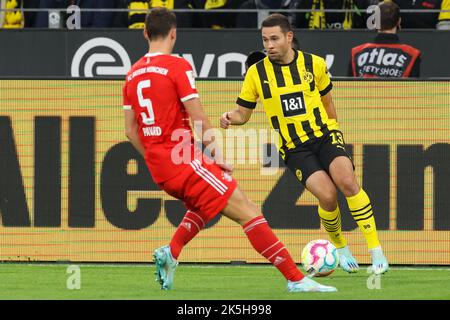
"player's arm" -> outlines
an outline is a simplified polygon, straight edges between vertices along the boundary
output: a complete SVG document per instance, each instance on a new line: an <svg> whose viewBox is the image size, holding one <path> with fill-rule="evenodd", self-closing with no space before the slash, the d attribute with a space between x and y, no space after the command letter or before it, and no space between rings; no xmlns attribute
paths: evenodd
<svg viewBox="0 0 450 320"><path fill-rule="evenodd" d="M333 101L332 97L331 92L328 92L328 93L321 97L322 102L325 109L327 113L328 117L328 118L337 120L337 115L335 107Z"/></svg>
<svg viewBox="0 0 450 320"><path fill-rule="evenodd" d="M183 102L184 106L188 113L190 117L192 124L193 128L199 131L195 133L200 137L203 137L205 133L209 130L214 130L207 116L204 111L199 98L193 98ZM203 144L208 145L207 140Z"/></svg>
<svg viewBox="0 0 450 320"><path fill-rule="evenodd" d="M127 83L125 83L122 89L123 103L124 116L125 122L125 134L129 140L139 153L145 158L145 150L141 143L138 133L138 123L137 123L130 99L128 98L127 87Z"/></svg>
<svg viewBox="0 0 450 320"><path fill-rule="evenodd" d="M256 67L254 64L247 70L240 94L236 101L237 107L236 109L223 113L220 119L220 124L221 128L226 129L231 125L242 125L248 122L250 118L257 103L256 102L258 98L258 92L256 86L256 82L258 78Z"/></svg>
<svg viewBox="0 0 450 320"><path fill-rule="evenodd" d="M145 157L145 150L140 140L138 133L138 126L137 122L135 118L135 115L133 110L124 110L125 118L125 133L129 140L132 144L143 157Z"/></svg>
<svg viewBox="0 0 450 320"><path fill-rule="evenodd" d="M197 136L201 138L203 144L214 158L215 162L223 169L228 172L232 172L233 168L229 165L225 163L221 149L217 142L219 142L216 137L215 130L207 116L204 111L199 98L193 98L183 102L184 106L190 117L192 124L192 126L196 132Z"/></svg>
<svg viewBox="0 0 450 320"><path fill-rule="evenodd" d="M248 122L253 112L253 109L248 108L237 105L237 108L231 111L226 112L221 116L220 120L220 124L221 128L226 129L231 125L242 125Z"/></svg>
<svg viewBox="0 0 450 320"><path fill-rule="evenodd" d="M179 60L178 72L173 79L182 102L191 120L195 133L201 138L202 142L216 162L224 171L231 173L233 169L232 166L225 163L214 129L204 111L195 86L195 78L192 68L186 60Z"/></svg>

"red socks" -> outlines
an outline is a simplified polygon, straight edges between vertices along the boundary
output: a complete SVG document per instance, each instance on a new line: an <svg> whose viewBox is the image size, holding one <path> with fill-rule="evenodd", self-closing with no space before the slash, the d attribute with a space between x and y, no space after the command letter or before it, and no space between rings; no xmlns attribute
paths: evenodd
<svg viewBox="0 0 450 320"><path fill-rule="evenodd" d="M258 216L245 224L243 228L250 242L257 252L258 252L272 263L284 276L287 280L294 281L299 281L304 277L291 257L288 251L272 231L267 222L263 216ZM196 213L188 210L186 214L177 229L170 243L171 253L176 260L184 246L197 235L199 231L205 227L205 221Z"/></svg>
<svg viewBox="0 0 450 320"><path fill-rule="evenodd" d="M172 238L170 245L171 252L173 257L177 259L183 247L199 233L199 231L205 227L205 223L203 219L199 215L192 211L188 210Z"/></svg>
<svg viewBox="0 0 450 320"><path fill-rule="evenodd" d="M243 227L244 230L253 247L262 255L266 258L282 273L287 280L294 281L300 281L304 276L297 267L295 263L292 259L288 251L280 240L276 236L273 232L263 216L259 216L246 223Z"/></svg>

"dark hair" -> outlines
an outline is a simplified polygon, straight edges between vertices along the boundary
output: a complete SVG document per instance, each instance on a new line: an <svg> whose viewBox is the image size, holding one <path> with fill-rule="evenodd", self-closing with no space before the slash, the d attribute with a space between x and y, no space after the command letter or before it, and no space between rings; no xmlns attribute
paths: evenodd
<svg viewBox="0 0 450 320"><path fill-rule="evenodd" d="M161 7L156 7L149 12L146 16L145 23L146 30L148 34L149 40L154 40L158 38L165 38L169 33L172 28L176 28L177 24L176 17L174 13L165 8Z"/></svg>
<svg viewBox="0 0 450 320"><path fill-rule="evenodd" d="M395 3L390 1L385 1L379 4L380 12L381 30L387 30L392 29L397 26L398 23L400 18L400 10L399 6Z"/></svg>
<svg viewBox="0 0 450 320"><path fill-rule="evenodd" d="M279 13L275 13L270 15L262 22L262 28L266 27L270 27L279 26L284 34L285 33L286 33L293 30L290 22L287 17Z"/></svg>
<svg viewBox="0 0 450 320"><path fill-rule="evenodd" d="M248 55L246 60L245 63L246 71L252 65L265 58L266 56L266 54L261 51L253 51Z"/></svg>

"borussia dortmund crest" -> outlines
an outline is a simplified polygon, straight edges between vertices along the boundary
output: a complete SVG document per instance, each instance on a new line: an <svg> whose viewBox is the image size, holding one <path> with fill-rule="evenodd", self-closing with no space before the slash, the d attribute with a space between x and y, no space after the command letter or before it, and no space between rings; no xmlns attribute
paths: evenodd
<svg viewBox="0 0 450 320"><path fill-rule="evenodd" d="M303 80L308 83L310 83L315 79L313 79L314 77L312 73L308 71L305 70L303 73Z"/></svg>

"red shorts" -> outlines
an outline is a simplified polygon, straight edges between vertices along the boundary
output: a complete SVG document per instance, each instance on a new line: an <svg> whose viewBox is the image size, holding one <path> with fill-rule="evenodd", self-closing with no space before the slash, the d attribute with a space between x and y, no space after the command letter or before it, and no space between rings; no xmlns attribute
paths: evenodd
<svg viewBox="0 0 450 320"><path fill-rule="evenodd" d="M177 176L159 184L160 188L172 196L183 201L188 209L200 215L205 222L205 224L212 219L223 210L237 185L236 180L226 173L216 164L209 164L205 162L202 163L198 160L194 160L188 165L182 165L187 167Z"/></svg>

